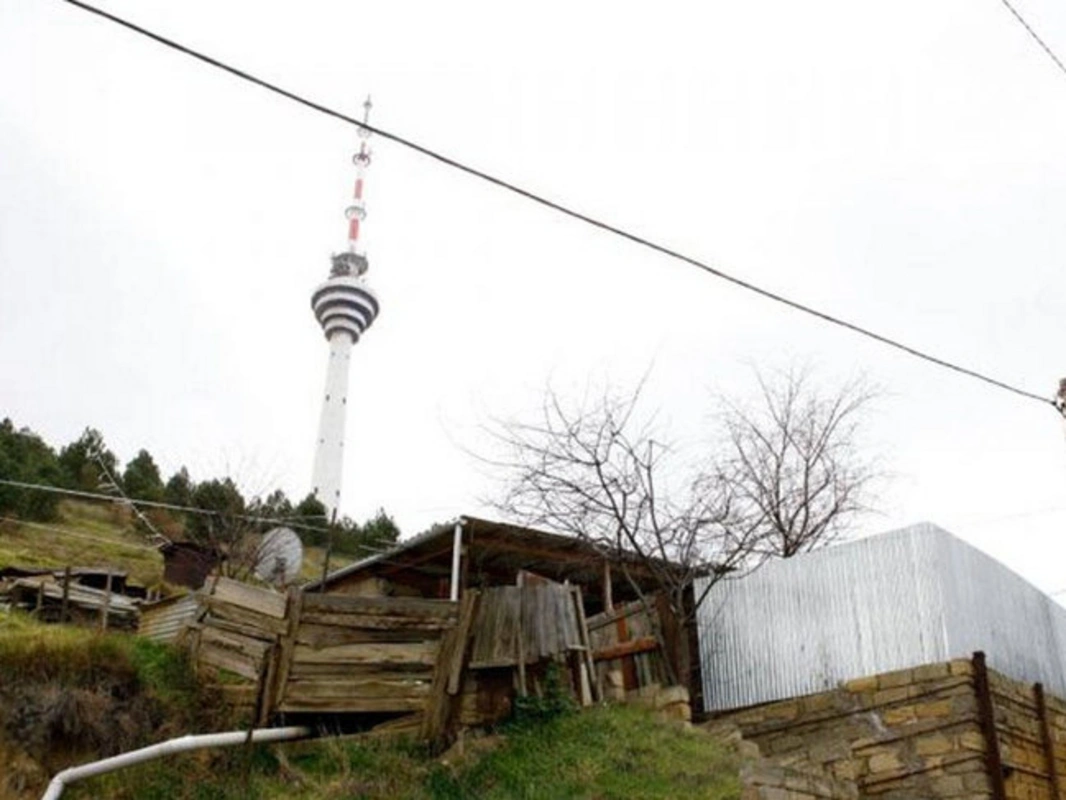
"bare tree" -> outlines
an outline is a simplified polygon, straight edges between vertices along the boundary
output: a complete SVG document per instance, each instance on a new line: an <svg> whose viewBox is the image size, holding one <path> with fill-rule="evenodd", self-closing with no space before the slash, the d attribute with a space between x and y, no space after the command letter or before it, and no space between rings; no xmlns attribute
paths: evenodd
<svg viewBox="0 0 1066 800"><path fill-rule="evenodd" d="M640 388L625 398L607 394L592 405L569 410L552 390L548 391L537 423L502 423L494 432L509 454L502 464L509 473L509 487L504 497L495 504L500 511L527 524L569 533L591 543L618 563L636 594L643 598L642 583L634 578L634 568L652 577L656 591L661 591L678 621L689 622L702 598L719 579L746 566L757 552L758 526L734 514L731 498L697 471L686 480L679 476L675 449L656 436L652 423L639 423L636 418ZM685 599L696 577L708 578L695 605Z"/></svg>
<svg viewBox="0 0 1066 800"><path fill-rule="evenodd" d="M872 485L879 475L874 460L860 450L857 439L864 412L876 394L862 381L852 381L829 393L817 390L807 370L792 370L779 374L772 380L757 372L761 401L751 408L723 399L720 416L726 443L706 481L730 498L735 513L757 526L758 550L768 556L788 557L832 543L860 513L868 511Z"/></svg>
<svg viewBox="0 0 1066 800"><path fill-rule="evenodd" d="M856 447L856 426L872 394L856 382L828 395L815 390L805 372L788 372L771 382L759 376L763 408L750 409L726 402L718 419L724 430L725 447L685 463L679 450L665 443L653 423L638 420L640 389L621 397L608 393L595 402L569 407L549 388L537 422L498 422L493 432L508 454L495 464L506 468L507 491L494 505L499 511L526 524L570 533L594 545L621 566L636 594L647 602L636 572L649 576L681 625L692 622L705 598L720 580L754 568L770 556L788 557L826 543L841 533L846 522L866 506L867 492L875 472Z"/></svg>

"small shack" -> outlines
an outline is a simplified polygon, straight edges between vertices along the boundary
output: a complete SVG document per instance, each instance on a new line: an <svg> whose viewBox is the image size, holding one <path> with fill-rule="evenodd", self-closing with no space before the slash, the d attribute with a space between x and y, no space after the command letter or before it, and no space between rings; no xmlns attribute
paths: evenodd
<svg viewBox="0 0 1066 800"><path fill-rule="evenodd" d="M0 598L8 605L34 614L38 619L48 622L66 622L122 629L133 629L137 627L138 604L144 595L143 588L128 584L126 572L116 568L98 567L78 567L62 569L6 567L0 573Z"/></svg>
<svg viewBox="0 0 1066 800"><path fill-rule="evenodd" d="M560 584L579 590L581 612L587 625L594 665L590 667L593 692L599 687L605 696L618 696L653 685L667 685L676 676L694 694L702 687L697 664L689 655L697 652L695 629L684 630L657 593L660 587L648 565L637 556L605 551L591 542L573 537L465 515L455 521L439 525L389 550L354 563L304 587L306 591L357 597L415 597L459 601L467 590L491 591L494 597L506 596L495 590L526 586L533 582ZM486 617L486 604L482 602L474 629L500 622ZM474 655L470 667L488 663ZM521 615L516 605L511 614ZM520 659L514 654L512 666Z"/></svg>
<svg viewBox="0 0 1066 800"><path fill-rule="evenodd" d="M222 562L222 555L217 547L190 541L169 541L161 549L164 562L164 581L175 586L183 586L193 589L201 589L210 573Z"/></svg>
<svg viewBox="0 0 1066 800"><path fill-rule="evenodd" d="M682 720L691 716L687 690L673 685L671 661L682 638L659 599L650 567L634 557L606 553L580 539L465 516L284 594L221 577L211 578L193 599L156 604L142 616L142 634L186 643L200 667L217 673L221 689L230 700L249 705L260 724L277 717L344 715L346 725L390 724L416 730L427 742L444 743L461 727L490 725L509 716L516 697L546 694L561 682L582 705L606 698L651 704Z"/></svg>

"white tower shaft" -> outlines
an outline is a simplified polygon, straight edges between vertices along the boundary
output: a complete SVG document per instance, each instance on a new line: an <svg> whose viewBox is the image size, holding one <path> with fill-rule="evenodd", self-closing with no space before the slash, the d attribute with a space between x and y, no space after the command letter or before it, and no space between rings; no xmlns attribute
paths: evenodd
<svg viewBox="0 0 1066 800"><path fill-rule="evenodd" d="M343 332L336 332L330 339L324 398L320 418L313 470L313 492L326 508L327 518L331 518L339 503L342 481L350 356L353 342L350 336Z"/></svg>
<svg viewBox="0 0 1066 800"><path fill-rule="evenodd" d="M312 484L313 493L324 506L328 517L332 518L338 510L342 483L350 356L353 346L376 318L379 308L377 298L364 279L369 264L360 242L360 225L367 215L363 197L365 173L371 157L366 143L370 130L363 126L358 132L362 140L359 151L353 158L357 173L351 202L345 211L348 222L347 250L333 256L330 277L314 291L311 301L312 308L329 344L330 352L313 467ZM365 104L364 125L369 114L370 102L368 98Z"/></svg>

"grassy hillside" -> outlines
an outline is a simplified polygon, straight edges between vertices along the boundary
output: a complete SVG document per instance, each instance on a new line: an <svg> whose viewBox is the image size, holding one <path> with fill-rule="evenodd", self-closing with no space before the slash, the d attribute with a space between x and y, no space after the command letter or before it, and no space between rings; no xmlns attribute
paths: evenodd
<svg viewBox="0 0 1066 800"><path fill-rule="evenodd" d="M740 795L736 762L708 732L665 722L636 707L610 706L504 728L492 735L472 739L437 758L415 743L392 740L323 739L247 750L243 747L171 757L72 785L64 796L124 800L344 800L358 798L389 800L538 799L704 798L708 800L736 800ZM203 689L180 651L133 636L36 623L26 616L0 614L0 762L0 800L28 800L39 797L50 776L64 767L187 733L238 728L242 724Z"/></svg>
<svg viewBox="0 0 1066 800"><path fill-rule="evenodd" d="M512 729L469 742L464 755L429 756L421 746L407 741L323 739L264 748L249 756L238 751L185 757L143 766L85 783L71 797L109 797L133 800L181 800L254 798L261 800L508 800L515 798L526 800L610 800L694 798L709 800L737 800L741 795L736 762L702 729L687 729L659 720L645 710L624 706L607 706L576 713L555 720Z"/></svg>
<svg viewBox="0 0 1066 800"><path fill-rule="evenodd" d="M59 504L59 519L49 523L0 522L0 566L12 565L50 567L115 565L128 571L133 581L149 587L162 581L163 558L133 527L128 510L117 505L65 500Z"/></svg>
<svg viewBox="0 0 1066 800"><path fill-rule="evenodd" d="M0 520L0 567L11 565L38 567L91 566L116 566L129 572L133 582L149 587L161 584L163 573L163 558L135 528L129 511L118 504L63 500L59 505L59 519L48 524ZM302 578L306 580L320 577L325 552L320 548L306 547ZM338 568L351 560L334 556L331 560L331 568Z"/></svg>
<svg viewBox="0 0 1066 800"><path fill-rule="evenodd" d="M0 613L0 766L0 800L39 797L51 775L72 764L83 763L196 729L210 729L230 724L215 697L199 686L192 668L182 652L148 640L121 634L102 634L85 628L40 624L25 615Z"/></svg>

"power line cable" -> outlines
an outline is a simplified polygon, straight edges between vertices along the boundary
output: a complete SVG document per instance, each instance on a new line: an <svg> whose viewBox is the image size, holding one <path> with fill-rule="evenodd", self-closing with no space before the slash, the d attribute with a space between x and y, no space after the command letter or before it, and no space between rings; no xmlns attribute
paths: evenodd
<svg viewBox="0 0 1066 800"><path fill-rule="evenodd" d="M155 501L127 498L120 498L110 494L70 489L47 484L42 484L4 479L0 479L1 485L97 500L104 500L121 505L135 505L168 510L212 516L216 516L256 523L275 524L306 531L328 533L328 528L314 526L292 522L290 518L280 518L241 514L235 514L207 509ZM374 552L388 552L389 550L360 545L361 548Z"/></svg>
<svg viewBox="0 0 1066 800"><path fill-rule="evenodd" d="M1023 397L1055 406L1053 400L972 369L956 364L780 294L723 271L702 261L644 237L595 218L401 136L361 121L225 63L80 0L62 0L68 3L117 24L154 41L313 110L370 132L436 161L488 182L540 205L697 268L711 275L766 298L878 342L917 358Z"/></svg>
<svg viewBox="0 0 1066 800"><path fill-rule="evenodd" d="M150 551L156 552L157 548L150 545L139 544L117 541L63 528L51 526L7 516L0 516L0 522L6 522L23 527L41 530L76 538L102 543L115 547Z"/></svg>
<svg viewBox="0 0 1066 800"><path fill-rule="evenodd" d="M1052 60L1061 71L1066 75L1066 66L1051 48L1036 32L1033 28L1009 0L1000 0L1003 4L1020 24Z"/></svg>

